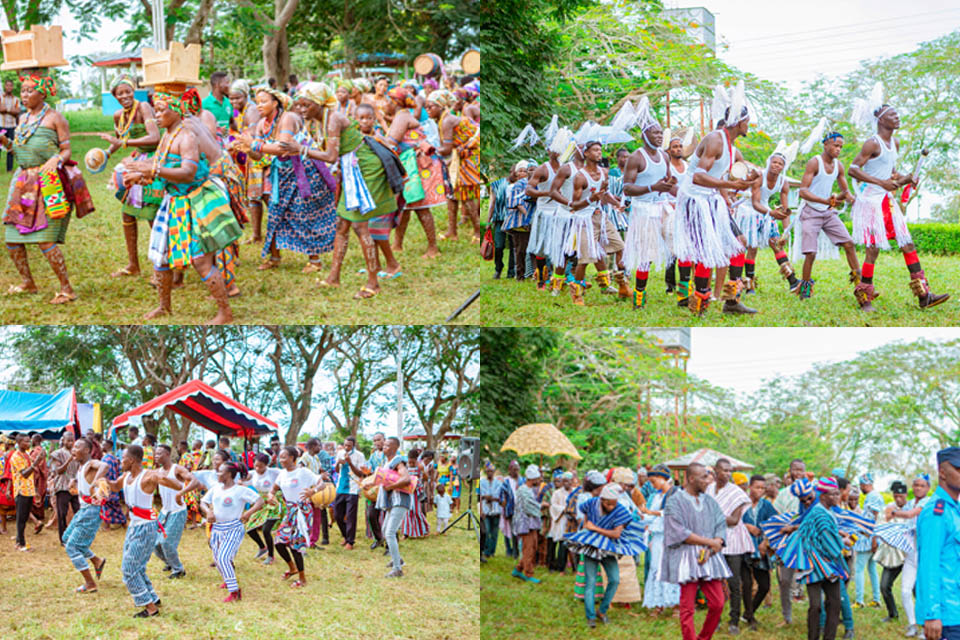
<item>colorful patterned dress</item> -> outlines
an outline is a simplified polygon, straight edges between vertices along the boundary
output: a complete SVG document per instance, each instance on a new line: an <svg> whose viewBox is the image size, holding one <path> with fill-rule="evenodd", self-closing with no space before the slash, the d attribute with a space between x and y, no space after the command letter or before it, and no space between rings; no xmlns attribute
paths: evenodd
<svg viewBox="0 0 960 640"><path fill-rule="evenodd" d="M423 488L419 481L422 473L418 465L417 468L409 468L409 474L419 480L414 491L412 508L407 511L402 527L402 534L409 538L417 538L429 536L429 524L423 509L423 501L424 495Z"/></svg>
<svg viewBox="0 0 960 640"><path fill-rule="evenodd" d="M108 186L122 204L122 213L141 220L153 221L163 199L163 181L156 177L151 184L146 186L137 184L124 188L122 178L124 169L121 161L116 167L110 179ZM138 123L129 125L123 130L116 128L116 135L123 140L140 138L148 135L144 124ZM152 159L156 150L155 147L140 147L134 150L128 159L132 161L148 161Z"/></svg>
<svg viewBox="0 0 960 640"><path fill-rule="evenodd" d="M47 207L41 194L40 173L39 169L44 162L59 152L59 140L55 130L43 126L26 128L20 124L15 135L13 152L18 166L13 175L6 203L4 221L5 229L5 243L10 244L35 244L52 242L64 244L71 213L75 208L79 217L94 210L93 203L81 173L75 164L65 165L61 173L67 177L72 196L64 191L68 199L69 208L63 217L54 218L47 216Z"/></svg>
<svg viewBox="0 0 960 640"><path fill-rule="evenodd" d="M113 524L126 525L126 518L121 507L121 496L119 492L111 492L108 500L103 503L100 508L100 517L106 524ZM120 461L113 453L108 453L103 456L102 460L107 466L106 479L112 482L121 476L121 466Z"/></svg>
<svg viewBox="0 0 960 640"><path fill-rule="evenodd" d="M406 203L405 210L427 209L445 204L447 197L447 193L443 180L442 163L432 146L428 143L422 128L407 130L402 142L408 145L415 155L414 164L408 167L409 160L404 162L404 166L410 174L410 169L415 168L423 188L424 196L421 200ZM404 154L401 154L401 161L405 161Z"/></svg>
<svg viewBox="0 0 960 640"><path fill-rule="evenodd" d="M201 154L194 180L190 183L175 183L164 180L167 196L159 212L151 234L150 258L157 267L184 268L190 265L195 258L209 254L215 254L230 245L241 237L242 230L233 213L226 193L209 180L209 168L205 156ZM163 162L165 167L179 167L181 163L180 155L170 153Z"/></svg>
<svg viewBox="0 0 960 640"><path fill-rule="evenodd" d="M451 181L453 185L453 199L460 201L475 200L480 198L480 187L486 181L480 170L478 164L477 148L479 136L479 125L465 116L461 116L459 123L453 128L453 144L455 157L450 164Z"/></svg>
<svg viewBox="0 0 960 640"><path fill-rule="evenodd" d="M190 492L184 496L184 502L188 509L188 519L195 522L199 522L202 518L202 512L200 509L199 504L203 494L202 490L196 490ZM203 451L190 451L181 458L180 463L188 472L192 473L199 470L203 457Z"/></svg>
<svg viewBox="0 0 960 640"><path fill-rule="evenodd" d="M324 177L323 172L314 161L295 157L274 157L270 171L271 195L265 240L263 245L262 258L268 257L272 246L281 250L288 250L307 255L318 255L330 251L333 247L337 221L336 203L332 187L332 176ZM298 143L307 148L314 146L314 141L305 129L294 136Z"/></svg>

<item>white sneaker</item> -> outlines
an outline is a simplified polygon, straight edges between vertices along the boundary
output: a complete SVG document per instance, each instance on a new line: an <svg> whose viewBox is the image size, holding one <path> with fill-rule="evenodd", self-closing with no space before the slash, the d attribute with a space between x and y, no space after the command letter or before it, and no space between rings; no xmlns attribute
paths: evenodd
<svg viewBox="0 0 960 640"><path fill-rule="evenodd" d="M914 637L921 637L919 633L919 628L915 625L909 625L906 630L905 637L911 638Z"/></svg>

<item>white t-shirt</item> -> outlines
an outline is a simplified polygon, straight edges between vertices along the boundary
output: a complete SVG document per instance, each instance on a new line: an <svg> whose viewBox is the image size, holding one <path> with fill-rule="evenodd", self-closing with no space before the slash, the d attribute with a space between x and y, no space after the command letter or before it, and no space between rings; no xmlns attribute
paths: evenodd
<svg viewBox="0 0 960 640"><path fill-rule="evenodd" d="M298 467L292 471L280 469L275 482L280 486L283 496L288 505L298 503L301 499L301 495L304 490L315 485L322 479L320 475L316 474L304 467Z"/></svg>
<svg viewBox="0 0 960 640"><path fill-rule="evenodd" d="M193 472L193 476L201 483L204 488L209 490L215 486L220 486L216 471L207 469L209 470L201 470Z"/></svg>
<svg viewBox="0 0 960 640"><path fill-rule="evenodd" d="M238 520L247 507L255 503L259 497L258 493L250 487L236 484L228 489L218 486L212 488L202 498L202 503L212 504L215 518L218 523L223 523Z"/></svg>
<svg viewBox="0 0 960 640"><path fill-rule="evenodd" d="M254 470L250 473L249 480L249 486L264 494L268 493L275 483L281 469L272 468L268 468L264 474L260 474Z"/></svg>
<svg viewBox="0 0 960 640"><path fill-rule="evenodd" d="M451 516L451 511L452 497L448 494L440 495L438 494L434 496L434 503L437 508L437 519L449 519Z"/></svg>

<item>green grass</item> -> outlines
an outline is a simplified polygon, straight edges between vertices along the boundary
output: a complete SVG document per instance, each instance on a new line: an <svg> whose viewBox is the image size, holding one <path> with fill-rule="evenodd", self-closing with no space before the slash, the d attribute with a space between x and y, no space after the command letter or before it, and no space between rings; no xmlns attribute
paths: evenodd
<svg viewBox="0 0 960 640"><path fill-rule="evenodd" d="M535 576L543 582L536 585L523 582L509 576L514 562L504 556L500 545L499 554L480 567L480 637L486 640L524 640L596 638L676 638L680 636L678 620L665 613L660 618L635 603L630 610L614 604L608 613L610 625L599 624L593 631L586 626L583 603L573 597L574 576L550 573L538 566ZM793 605L793 624L785 629L774 627L781 621L778 588L775 583L772 587L774 607L760 609L757 615L759 629L754 633L741 624L739 637L749 640L802 640L806 638L806 602ZM906 623L899 596L899 578L893 588L900 615L900 621L889 624L881 623L886 614L885 608L870 608L854 610L855 635L862 640L893 640L902 638ZM725 606L723 619L714 637L728 639L729 607ZM699 610L695 617L697 629L703 624L706 610ZM841 623L836 638L842 637L844 629ZM854 594L854 585L849 584L849 594ZM868 577L866 586L868 597L870 588Z"/></svg>
<svg viewBox="0 0 960 640"><path fill-rule="evenodd" d="M901 254L889 252L880 255L873 282L882 296L873 303L876 310L873 314L860 313L848 280L849 267L844 259L815 262L813 273L815 284L812 298L802 301L788 292L771 252L767 250L758 256L759 289L757 295L744 296L743 303L760 311L753 316L731 316L720 313L722 303L713 302L704 317L696 318L687 310L677 308L675 295L666 296L662 271L652 270L647 288L648 301L644 310L632 310L632 301L617 301L615 296L601 295L596 285L587 291L585 308L574 307L566 287L558 298L537 290L534 281L493 280L493 264L484 267L482 294L476 305L485 325L514 326L824 326L954 326L960 323L960 294L955 287L960 280L960 260L953 256L920 255L921 262L933 290L938 293L952 292L954 297L934 309L920 310L908 284L908 273ZM597 271L589 265L586 279L591 280Z"/></svg>
<svg viewBox="0 0 960 640"><path fill-rule="evenodd" d="M389 638L446 639L478 637L479 598L475 533L456 527L443 536L400 542L406 564L404 579L385 580L387 558L379 550L369 551L361 513L357 547L350 552L341 549L339 533L332 529L330 546L306 554L307 587L293 591L281 578L286 566L280 558L269 568L254 560L256 545L246 537L235 560L244 599L238 603L222 603L225 591L216 588L222 578L211 564L211 553L202 529L185 531L179 549L187 575L179 581L168 580L157 557L150 559L147 572L162 602L161 615L147 620L133 620L136 609L121 579L121 554L124 530L100 531L92 546L94 552L108 560L98 594L76 595L73 590L83 582L59 545L55 528L34 536L28 526L27 539L34 551L18 553L7 535L0 540L0 637L39 639L203 639L248 638L267 639L316 638L369 639ZM433 511L429 516L432 533L436 520ZM15 524L10 520L7 528L12 535Z"/></svg>
<svg viewBox="0 0 960 640"><path fill-rule="evenodd" d="M69 124L72 133L88 133L95 132L112 133L113 129L113 122L112 117L103 114L100 108L66 112L64 115Z"/></svg>
<svg viewBox="0 0 960 640"><path fill-rule="evenodd" d="M478 288L484 267L476 245L469 242L469 233L462 227L459 242L440 242L441 256L433 261L422 258L427 241L415 215L408 228L404 251L398 257L404 274L398 279L381 283L381 293L373 299L357 301L351 298L367 280L356 272L365 266L356 237L351 234L339 290L320 290L315 284L318 274L300 274L307 256L284 251L280 268L258 272L259 248L243 244L237 280L243 295L230 301L236 324L439 324ZM3 296L9 287L21 281L9 257L0 258L0 324L140 324L143 315L157 306L156 291L148 285L150 265L147 259L148 227L139 222L141 277L109 278L109 274L127 263L121 225L120 204L107 188L108 171L92 176L84 170L97 210L80 220L72 218L64 252L70 278L79 299L70 305L51 305L47 303L59 289L57 280L36 246L28 247L30 265L41 294L37 295ZM187 271L185 288L174 290L172 298L173 313L161 320L168 323L187 324L202 323L213 317L215 308L194 270ZM95 137L78 137L73 139L73 157L80 162L88 149L106 145ZM458 317L457 323L476 324L481 320L475 304ZM439 235L446 230L446 210L434 209ZM10 179L0 179L0 197L5 202ZM324 269L329 267L329 254L323 255ZM119 159L111 159L108 172ZM248 224L244 240L252 234Z"/></svg>

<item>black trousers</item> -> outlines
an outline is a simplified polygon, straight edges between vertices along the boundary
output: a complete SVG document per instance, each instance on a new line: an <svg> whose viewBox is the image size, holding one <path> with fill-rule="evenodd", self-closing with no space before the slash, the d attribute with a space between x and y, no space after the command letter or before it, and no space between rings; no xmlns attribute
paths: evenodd
<svg viewBox="0 0 960 640"><path fill-rule="evenodd" d="M554 540L547 538L548 554L548 562L550 570L561 572L565 569L567 557L567 549L564 540Z"/></svg>
<svg viewBox="0 0 960 640"><path fill-rule="evenodd" d="M892 590L893 584L902 571L903 565L893 568L888 568L884 567L882 571L880 591L887 610L888 617L894 619L898 618L898 611Z"/></svg>
<svg viewBox="0 0 960 640"><path fill-rule="evenodd" d="M383 535L381 530L379 518L380 516L380 510L375 507L375 503L371 502L368 499L366 506L366 519L375 540L379 542L383 540Z"/></svg>
<svg viewBox="0 0 960 640"><path fill-rule="evenodd" d="M741 603L742 585L741 576L748 554L739 554L731 555L723 554L731 571L732 575L727 581L730 593L730 624L736 626L739 624L741 609ZM744 597L749 598L749 593Z"/></svg>
<svg viewBox="0 0 960 640"><path fill-rule="evenodd" d="M347 544L353 545L355 542L357 517L358 495L348 494L337 494L333 505L334 511L334 518L343 538Z"/></svg>
<svg viewBox="0 0 960 640"><path fill-rule="evenodd" d="M750 622L755 622L755 613L770 590L770 571L757 566L756 561L749 559L742 563L741 574L742 591L744 607L744 618ZM757 584L757 594L751 598L754 580Z"/></svg>
<svg viewBox="0 0 960 640"><path fill-rule="evenodd" d="M6 170L9 174L13 170L14 164L14 154L11 152L7 152L6 161ZM14 136L15 128L4 127L0 129L6 136L8 138L12 140Z"/></svg>
<svg viewBox="0 0 960 640"><path fill-rule="evenodd" d="M15 500L16 518L16 544L22 547L26 545L24 534L26 525L28 521L33 504L33 497L29 496L17 495Z"/></svg>
<svg viewBox="0 0 960 640"><path fill-rule="evenodd" d="M808 640L817 640L821 639L820 630L820 619L821 591L825 602L825 624L821 640L835 640L837 628L839 623L841 605L840 592L842 581L837 580L833 582L825 581L808 584L807 589L809 605L807 621Z"/></svg>
<svg viewBox="0 0 960 640"><path fill-rule="evenodd" d="M68 508L72 508L75 515L79 510L79 497L70 493L69 491L58 491L55 495L57 511L57 521L59 538L61 543L63 543L63 534L67 527L67 514Z"/></svg>
<svg viewBox="0 0 960 640"><path fill-rule="evenodd" d="M506 232L512 243L512 248L514 260L514 271L516 280L522 280L526 274L526 263L527 247L530 235L530 231L523 231L511 230Z"/></svg>

